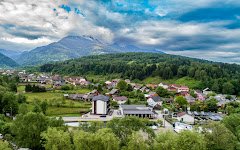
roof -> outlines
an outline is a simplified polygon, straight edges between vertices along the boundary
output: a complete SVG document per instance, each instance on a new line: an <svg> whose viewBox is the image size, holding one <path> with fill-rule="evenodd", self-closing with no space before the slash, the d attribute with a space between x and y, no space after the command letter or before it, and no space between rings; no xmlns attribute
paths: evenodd
<svg viewBox="0 0 240 150"><path fill-rule="evenodd" d="M128 98L124 96L117 96L113 98L114 100L119 101L124 101L128 100Z"/></svg>
<svg viewBox="0 0 240 150"><path fill-rule="evenodd" d="M123 109L123 113L124 115L129 114L142 114L151 115L155 114L149 109L151 108L149 108L144 105L123 105L119 106Z"/></svg>
<svg viewBox="0 0 240 150"><path fill-rule="evenodd" d="M99 96L94 96L93 99L93 101L98 101L98 100L106 102L109 101L109 97L107 96L101 95L97 95Z"/></svg>
<svg viewBox="0 0 240 150"><path fill-rule="evenodd" d="M112 95L116 93L117 91L118 93L118 89L113 89L108 93Z"/></svg>
<svg viewBox="0 0 240 150"><path fill-rule="evenodd" d="M176 115L179 117L181 117L187 114L186 112L181 112Z"/></svg>
<svg viewBox="0 0 240 150"><path fill-rule="evenodd" d="M96 89L90 92L91 93L97 93L98 91Z"/></svg>
<svg viewBox="0 0 240 150"><path fill-rule="evenodd" d="M158 102L162 100L161 99L159 96L152 96L151 99L153 99L154 102Z"/></svg>

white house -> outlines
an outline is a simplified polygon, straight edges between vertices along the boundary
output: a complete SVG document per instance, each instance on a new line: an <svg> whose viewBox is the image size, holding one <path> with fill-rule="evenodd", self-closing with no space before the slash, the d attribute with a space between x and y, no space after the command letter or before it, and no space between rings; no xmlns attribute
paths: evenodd
<svg viewBox="0 0 240 150"><path fill-rule="evenodd" d="M177 119L179 122L183 122L189 124L194 124L194 117L190 115L189 115L185 112L181 112L177 114Z"/></svg>
<svg viewBox="0 0 240 150"><path fill-rule="evenodd" d="M181 86L177 88L177 91L178 93L183 92L189 92L189 88L186 86Z"/></svg>
<svg viewBox="0 0 240 150"><path fill-rule="evenodd" d="M108 114L108 113L110 109L110 104L109 97L107 96L101 95L97 95L99 96L94 96L92 100L92 114L100 115L104 115Z"/></svg>
<svg viewBox="0 0 240 150"><path fill-rule="evenodd" d="M168 89L169 86L167 85L169 84L161 83L157 86L164 88L164 89Z"/></svg>
<svg viewBox="0 0 240 150"><path fill-rule="evenodd" d="M214 93L214 92L209 89L210 88L206 88L202 91L204 95L206 95Z"/></svg>
<svg viewBox="0 0 240 150"><path fill-rule="evenodd" d="M162 102L160 97L158 96L153 96L147 99L148 105L154 108L155 107L160 106L161 107L162 106Z"/></svg>

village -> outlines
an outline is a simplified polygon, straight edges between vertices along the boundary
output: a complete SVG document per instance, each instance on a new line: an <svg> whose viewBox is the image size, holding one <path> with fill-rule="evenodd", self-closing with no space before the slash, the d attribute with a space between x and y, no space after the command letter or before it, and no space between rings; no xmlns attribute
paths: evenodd
<svg viewBox="0 0 240 150"><path fill-rule="evenodd" d="M147 85L132 82L128 79L114 79L99 83L88 81L86 77L78 76L64 76L41 73L28 73L25 71L1 70L0 73L4 75L17 75L19 78L19 85L23 86L32 85L43 88L45 92L51 92L59 89L63 90L62 97L67 100L70 101L86 103L90 103L90 107L89 110L78 116L63 116L63 120L70 126L78 126L79 122L100 121L106 122L116 117L135 116L142 118L149 118L147 119L157 122L152 127L155 131L162 127L168 130L172 130L178 133L184 130L192 130L197 125L207 124L210 121L221 121L227 112L226 111L222 111L226 104L231 102L238 101L237 97L234 95L217 94L207 87L203 90L195 89L191 89L187 86L184 85L168 84L162 82L158 84L145 84ZM203 103L214 99L216 102L216 108L200 108L203 107L208 107ZM89 89L89 92L83 93L73 92L68 90L77 88L81 89ZM201 107L195 107L197 103L201 103Z"/></svg>

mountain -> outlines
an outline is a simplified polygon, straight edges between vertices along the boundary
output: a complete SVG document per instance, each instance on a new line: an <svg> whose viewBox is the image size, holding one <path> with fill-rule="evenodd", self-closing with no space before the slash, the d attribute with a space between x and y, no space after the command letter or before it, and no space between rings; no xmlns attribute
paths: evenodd
<svg viewBox="0 0 240 150"><path fill-rule="evenodd" d="M0 53L14 60L15 60L19 57L22 52L18 51L9 50L1 49L0 48Z"/></svg>
<svg viewBox="0 0 240 150"><path fill-rule="evenodd" d="M10 66L10 68L19 66L15 61L8 57L0 53L0 67L3 68L9 68Z"/></svg>
<svg viewBox="0 0 240 150"><path fill-rule="evenodd" d="M148 51L137 47L132 45L130 45L124 44L126 45L116 43L112 44L107 44L103 43L96 39L90 36L68 36L64 38L57 42L52 43L46 46L39 47L28 52L23 52L17 60L18 63L24 65L32 65L43 64L49 62L63 61L65 60L82 57L83 56L93 55L106 54L112 53L129 52L144 52ZM149 51L154 51L155 50L151 50Z"/></svg>

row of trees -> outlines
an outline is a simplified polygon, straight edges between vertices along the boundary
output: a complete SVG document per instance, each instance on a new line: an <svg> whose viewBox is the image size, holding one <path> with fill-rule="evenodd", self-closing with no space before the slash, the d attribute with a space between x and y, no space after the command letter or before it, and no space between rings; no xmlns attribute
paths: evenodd
<svg viewBox="0 0 240 150"><path fill-rule="evenodd" d="M41 86L27 84L25 87L25 91L28 92L35 92L33 93L40 92L46 92L46 88Z"/></svg>
<svg viewBox="0 0 240 150"><path fill-rule="evenodd" d="M236 114L231 115L227 117L221 122L213 122L203 127L203 128L200 132L192 131L184 131L179 134L176 134L172 132L161 132L156 135L151 128L148 127L149 121L134 117L130 117L114 119L106 124L99 122L94 122L87 124L81 124L79 128L74 130L67 130L66 126L63 125L63 121L61 119L57 120L48 118L41 113L35 113L31 112L24 115L22 114L18 115L16 120L9 126L8 140L15 141L20 147L28 147L34 150L39 150L43 149L50 150L100 150L104 149L111 150L172 150L178 149L181 150L232 150L239 149L240 129L239 131L240 123L240 116ZM4 143L2 146L8 147L8 144Z"/></svg>
<svg viewBox="0 0 240 150"><path fill-rule="evenodd" d="M137 79L142 80L150 76L158 76L164 79L170 79L175 78L188 77L193 78L202 82L197 88L201 89L207 87L219 92L226 94L239 94L240 90L240 85L239 87L240 80L239 75L240 70L240 66L233 64L216 63L194 59L187 58L178 56L164 55L160 54L142 53L126 53L124 54L116 54L84 57L79 59L73 60L52 64L47 64L40 67L38 71L47 72L51 72L70 75L69 74L77 75L82 74L94 74L103 75L116 74L120 74L122 78Z"/></svg>

